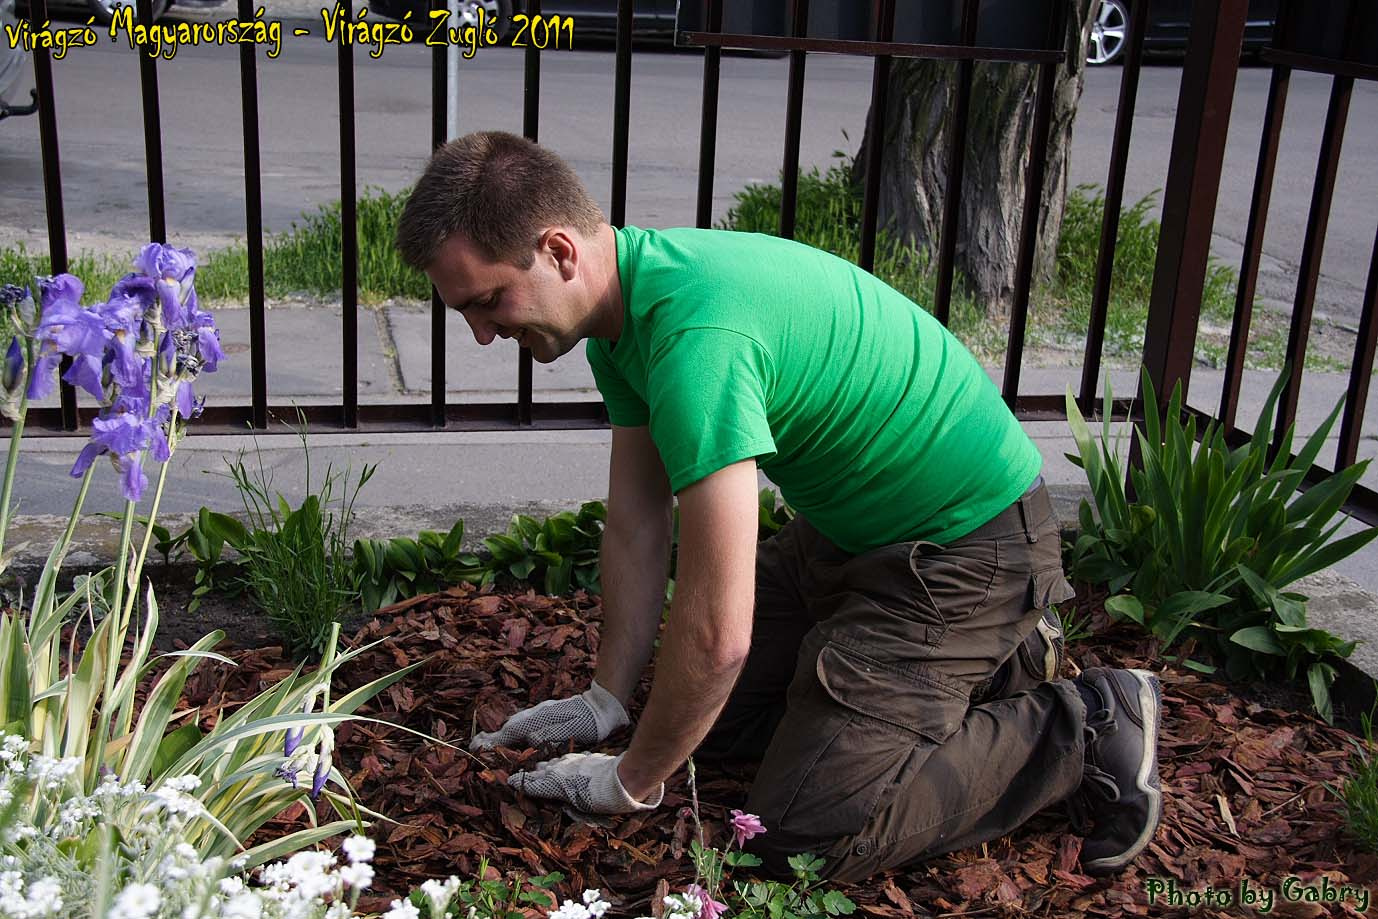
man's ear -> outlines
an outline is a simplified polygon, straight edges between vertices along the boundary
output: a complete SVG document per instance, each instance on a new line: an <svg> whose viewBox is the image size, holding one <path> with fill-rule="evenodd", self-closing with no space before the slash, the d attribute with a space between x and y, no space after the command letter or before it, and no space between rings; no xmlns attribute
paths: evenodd
<svg viewBox="0 0 1378 919"><path fill-rule="evenodd" d="M547 229L540 237L539 249L550 254L564 279L571 280L576 276L580 252L577 237L566 228L555 227Z"/></svg>

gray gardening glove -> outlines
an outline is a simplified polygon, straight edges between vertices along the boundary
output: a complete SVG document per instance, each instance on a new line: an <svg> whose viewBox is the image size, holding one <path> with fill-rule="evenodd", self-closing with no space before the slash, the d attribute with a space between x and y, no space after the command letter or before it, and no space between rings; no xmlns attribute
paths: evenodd
<svg viewBox="0 0 1378 919"><path fill-rule="evenodd" d="M615 730L630 723L625 709L611 693L594 681L588 690L579 695L561 700L548 700L514 714L497 731L476 733L471 740L470 750L490 749L495 746L515 747L558 745L572 740L582 746L590 746L602 741Z"/></svg>
<svg viewBox="0 0 1378 919"><path fill-rule="evenodd" d="M566 802L579 812L590 814L620 814L654 809L662 800L664 793L663 782L647 801L642 802L632 798L620 781L617 768L622 757L599 753L571 753L539 764L532 770L511 775L508 781L511 786L530 796Z"/></svg>

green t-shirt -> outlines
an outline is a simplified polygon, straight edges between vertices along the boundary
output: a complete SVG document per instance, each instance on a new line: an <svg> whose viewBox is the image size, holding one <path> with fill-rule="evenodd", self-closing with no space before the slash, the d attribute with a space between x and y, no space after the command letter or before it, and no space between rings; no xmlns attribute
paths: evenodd
<svg viewBox="0 0 1378 919"><path fill-rule="evenodd" d="M732 463L753 457L791 505L839 547L853 553L916 538L944 544L981 526L1022 494L1041 469L1041 456L974 357L934 318L878 279L845 260L795 242L758 234L692 229L649 230L627 227L616 231L618 267L625 311L619 340L589 339L587 356L613 425L649 427L675 492Z"/></svg>

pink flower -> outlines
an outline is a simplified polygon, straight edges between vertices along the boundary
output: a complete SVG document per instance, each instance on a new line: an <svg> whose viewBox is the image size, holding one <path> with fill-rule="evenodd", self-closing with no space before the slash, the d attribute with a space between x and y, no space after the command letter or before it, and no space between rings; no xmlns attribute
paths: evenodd
<svg viewBox="0 0 1378 919"><path fill-rule="evenodd" d="M737 809L733 809L731 823L735 843L740 849L745 841L765 832L765 828L757 815L745 813Z"/></svg>
<svg viewBox="0 0 1378 919"><path fill-rule="evenodd" d="M700 904L698 919L717 919L727 910L727 904L714 900L706 890L697 884L690 884L686 889L686 894L697 898Z"/></svg>

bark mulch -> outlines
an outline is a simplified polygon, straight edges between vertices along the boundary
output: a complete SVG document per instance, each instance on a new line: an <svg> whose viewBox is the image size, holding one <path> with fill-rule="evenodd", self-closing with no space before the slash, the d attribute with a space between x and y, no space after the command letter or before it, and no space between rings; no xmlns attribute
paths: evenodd
<svg viewBox="0 0 1378 919"><path fill-rule="evenodd" d="M600 887L621 915L646 915L662 879L675 888L693 879L686 848L693 831L684 769L669 784L663 805L652 812L594 826L552 805L519 796L504 783L510 773L546 757L533 751L469 754L464 746L473 730L493 730L521 706L586 689L599 641L600 600L581 593L569 598L499 594L460 587L401 603L369 622L349 641L352 647L382 640L342 673L350 688L422 659L427 663L360 711L452 743L449 748L382 725L355 721L338 729L336 760L365 805L396 822L375 822L370 832L378 840L376 909L430 877L471 877L485 858L490 872L563 873L562 897ZM844 889L864 914L881 917L982 916L1247 915L1237 903L1242 881L1255 894L1274 892L1271 916L1359 915L1356 905L1284 900L1286 877L1313 888L1378 884L1378 856L1362 853L1343 836L1343 808L1326 787L1342 780L1348 769L1353 737L1305 713L1305 700L1287 690L1227 687L1201 675L1158 663L1151 642L1107 624L1096 598L1083 596L1079 606L1094 613L1095 637L1071 645L1072 666L1146 666L1162 674L1165 712L1160 737L1160 766L1165 795L1163 825L1143 856L1116 879L1093 879L1078 872L1079 841L1061 815L1046 812L1009 837ZM279 648L229 650L238 667L204 664L189 683L185 700L207 713L248 699L291 671ZM750 773L700 766L697 792L710 843L724 844L727 811L742 806ZM1236 904L1190 908L1189 891L1229 890ZM305 825L299 807L265 830L275 835ZM1148 900L1149 878L1163 879L1155 902ZM620 749L627 737L613 736L606 749ZM1183 900L1170 901L1169 879Z"/></svg>

